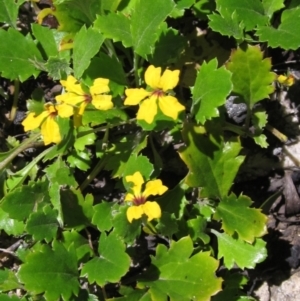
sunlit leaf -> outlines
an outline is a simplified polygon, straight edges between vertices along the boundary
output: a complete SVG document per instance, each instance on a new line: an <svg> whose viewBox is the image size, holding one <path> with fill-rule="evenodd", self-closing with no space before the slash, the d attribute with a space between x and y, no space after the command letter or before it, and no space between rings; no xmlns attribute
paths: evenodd
<svg viewBox="0 0 300 301"><path fill-rule="evenodd" d="M259 37L260 41L264 42L268 42L268 45L274 48L279 47L286 49L290 49L295 50L300 47L300 38L295 29L300 27L300 8L299 6L293 9L284 10L281 16L281 23L277 29L273 27L269 26L258 26L257 30L257 34Z"/></svg>
<svg viewBox="0 0 300 301"><path fill-rule="evenodd" d="M123 242L117 236L114 231L107 236L104 231L100 237L98 250L101 257L95 257L85 264L82 269L81 276L86 276L90 283L96 282L98 285L103 286L107 282L118 282L122 276L126 273L129 268L130 264L130 258L125 251L125 246Z"/></svg>
<svg viewBox="0 0 300 301"><path fill-rule="evenodd" d="M152 258L152 264L157 268L157 279L150 281L144 280L140 282L149 287L149 292L153 300L166 300L168 296L175 301L187 301L192 300L205 301L209 300L211 296L221 290L222 279L216 277L215 273L218 266L218 261L210 256L209 252L202 252L192 255L193 251L193 244L190 237L182 237L178 242L172 241L169 250L165 245L159 244L156 249L156 256Z"/></svg>
<svg viewBox="0 0 300 301"><path fill-rule="evenodd" d="M217 235L218 243L218 258L220 259L224 256L224 261L226 268L231 269L236 263L241 269L248 268L255 268L256 264L262 262L267 256L266 242L261 239L257 239L251 244L246 242L241 239L237 239L230 236L225 233L222 234L215 231L212 232Z"/></svg>
<svg viewBox="0 0 300 301"><path fill-rule="evenodd" d="M57 301L61 295L65 301L69 300L72 294L77 294L79 290L78 271L76 255L74 249L66 250L62 244L58 242L53 242L53 248L47 245L43 245L41 251L33 252L26 257L26 262L22 264L18 273L18 276L21 282L24 283L25 289L35 294L45 293L45 298L50 301Z"/></svg>
<svg viewBox="0 0 300 301"><path fill-rule="evenodd" d="M193 106L192 111L195 116L197 121L203 124L207 120L219 116L218 107L226 103L226 97L230 92L232 87L231 80L231 74L223 67L217 69L217 60L213 59L208 63L204 62L201 67L196 79L195 85L192 90L193 98Z"/></svg>
<svg viewBox="0 0 300 301"><path fill-rule="evenodd" d="M1 44L0 51L0 72L2 73L2 77L5 77L12 80L19 79L23 82L31 76L36 77L40 71L35 68L32 62L37 60L42 62L42 57L39 51L34 42L30 39L28 39L15 29L9 28L7 31L3 29L0 30L0 40L6 42Z"/></svg>
<svg viewBox="0 0 300 301"><path fill-rule="evenodd" d="M227 234L232 235L236 232L240 238L250 243L254 241L256 237L260 237L267 233L266 227L267 217L261 213L261 209L249 208L252 202L250 198L241 194L238 198L234 194L230 194L228 197L224 197L217 206L216 211L214 218L218 220L222 220L222 228Z"/></svg>
<svg viewBox="0 0 300 301"><path fill-rule="evenodd" d="M191 187L203 187L200 194L204 197L222 197L227 195L240 166L244 159L244 157L239 155L241 148L239 140L235 140L224 142L222 137L215 137L216 133L207 132L205 128L200 126L195 126L191 124L186 124L183 131L183 138L186 146L181 149L179 153L182 159L190 170L185 181Z"/></svg>
<svg viewBox="0 0 300 301"><path fill-rule="evenodd" d="M238 48L237 50L233 51L231 56L230 61L227 65L227 67L232 73L233 92L242 98L251 110L255 103L265 98L268 98L274 89L273 82L275 79L275 73L271 72L271 60L268 58L263 59L263 54L258 47L249 45L245 48Z"/></svg>

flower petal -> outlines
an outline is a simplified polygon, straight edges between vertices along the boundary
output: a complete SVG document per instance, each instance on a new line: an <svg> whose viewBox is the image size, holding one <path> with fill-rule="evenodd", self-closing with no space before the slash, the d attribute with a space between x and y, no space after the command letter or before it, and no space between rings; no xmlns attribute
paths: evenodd
<svg viewBox="0 0 300 301"><path fill-rule="evenodd" d="M61 141L61 137L58 124L55 122L54 118L50 116L43 122L41 128L41 132L43 136L43 140L45 145L47 145L51 143L58 143Z"/></svg>
<svg viewBox="0 0 300 301"><path fill-rule="evenodd" d="M126 89L125 92L126 96L127 96L124 102L125 105L136 105L138 104L150 94L149 92L142 88L136 88L132 89Z"/></svg>
<svg viewBox="0 0 300 301"><path fill-rule="evenodd" d="M74 113L74 107L71 105L63 102L57 105L56 106L57 112L59 116L63 118L67 118L73 115Z"/></svg>
<svg viewBox="0 0 300 301"><path fill-rule="evenodd" d="M168 190L168 187L163 185L161 180L157 179L158 180L153 180L146 183L146 187L143 193L143 194L146 198L151 195L161 195Z"/></svg>
<svg viewBox="0 0 300 301"><path fill-rule="evenodd" d="M175 97L171 96L163 96L165 97L160 97L158 102L159 104L159 106L164 115L165 115L172 118L172 119L176 120L178 117L179 112L185 110L185 107L179 103L177 99Z"/></svg>
<svg viewBox="0 0 300 301"><path fill-rule="evenodd" d="M138 171L133 174L134 175L129 175L125 177L126 182L131 182L135 185L133 186L142 186L142 185L144 182L144 180L140 172Z"/></svg>
<svg viewBox="0 0 300 301"><path fill-rule="evenodd" d="M171 90L175 87L176 87L179 81L179 76L180 72L181 71L177 70L172 71L167 69L168 70L165 70L161 78L160 77L159 87L164 91Z"/></svg>
<svg viewBox="0 0 300 301"><path fill-rule="evenodd" d="M152 123L154 118L157 113L157 96L152 96L149 98L144 100L141 104L139 110L137 114L137 119L140 120L144 120L148 123L150 124Z"/></svg>
<svg viewBox="0 0 300 301"><path fill-rule="evenodd" d="M127 193L124 200L130 202L132 202L133 201L135 197L134 194L130 193Z"/></svg>
<svg viewBox="0 0 300 301"><path fill-rule="evenodd" d="M143 208L143 212L148 216L148 221L150 221L154 219L155 218L160 218L161 216L161 209L158 203L154 201L150 202L151 201L147 201L145 204L138 206Z"/></svg>
<svg viewBox="0 0 300 301"><path fill-rule="evenodd" d="M110 95L93 95L92 99L92 103L95 107L96 109L101 110L108 110L112 108L113 107L112 96Z"/></svg>
<svg viewBox="0 0 300 301"><path fill-rule="evenodd" d="M56 96L55 98L59 105L61 103L66 103L74 106L81 102L85 101L85 95L79 95L75 93L69 92L68 92L61 95Z"/></svg>
<svg viewBox="0 0 300 301"><path fill-rule="evenodd" d="M78 95L84 95L85 93L82 88L80 84L76 79L76 78L71 75L70 74L67 78L67 80L61 80L60 82L65 89L69 92L72 92L77 94Z"/></svg>
<svg viewBox="0 0 300 301"><path fill-rule="evenodd" d="M24 126L24 130L25 132L38 128L43 121L48 115L49 117L49 112L47 111L42 112L42 113L35 117L35 113L29 113L27 117L23 120L22 125Z"/></svg>
<svg viewBox="0 0 300 301"><path fill-rule="evenodd" d="M146 84L150 86L150 87L154 89L158 89L163 88L158 84L160 83L161 75L161 69L160 67L156 68L152 65L150 65L147 69L144 76Z"/></svg>
<svg viewBox="0 0 300 301"><path fill-rule="evenodd" d="M141 218L144 213L143 208L142 206L133 206L128 208L126 213L128 221L131 223L133 219L137 219Z"/></svg>
<svg viewBox="0 0 300 301"><path fill-rule="evenodd" d="M97 78L94 82L92 86L90 88L90 92L92 95L96 95L106 93L110 91L108 84L109 84L109 80L107 79L101 78Z"/></svg>

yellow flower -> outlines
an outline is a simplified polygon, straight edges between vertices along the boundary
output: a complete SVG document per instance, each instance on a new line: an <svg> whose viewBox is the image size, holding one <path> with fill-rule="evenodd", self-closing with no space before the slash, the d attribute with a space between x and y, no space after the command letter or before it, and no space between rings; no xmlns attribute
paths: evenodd
<svg viewBox="0 0 300 301"><path fill-rule="evenodd" d="M132 202L133 206L132 206L127 209L127 218L131 224L133 219L138 219L145 215L148 217L147 220L150 221L155 218L161 218L161 211L160 207L157 202L153 201L147 201L147 198L151 195L161 195L169 189L162 184L161 180L154 180L147 182L144 190L142 193L142 185L144 184L144 180L140 172L135 172L134 174L125 178L127 182L132 182L134 187L131 187L132 193L127 193L126 198L125 196L125 201Z"/></svg>
<svg viewBox="0 0 300 301"><path fill-rule="evenodd" d="M288 87L293 85L295 81L295 79L291 74L289 76L281 75L280 75L277 77L277 81L281 84L285 86L289 86Z"/></svg>
<svg viewBox="0 0 300 301"><path fill-rule="evenodd" d="M37 128L41 126L41 133L43 137L44 143L46 145L53 143L58 143L61 141L61 137L58 124L55 121L55 117L59 114L57 109L52 103L48 103L44 106L46 110L37 116L35 116L35 113L29 113L22 123L26 132Z"/></svg>
<svg viewBox="0 0 300 301"><path fill-rule="evenodd" d="M64 106L64 113L62 117L71 117L74 113L74 108L77 116L78 117L82 116L86 107L90 103L92 103L96 109L103 110L110 110L113 106L112 99L112 95L103 95L103 93L109 92L109 80L102 78L97 78L93 83L89 90L89 93L85 92L82 88L80 84L73 76L69 75L67 80L61 80L60 82L67 92L64 94L56 96L56 100L60 105ZM79 122L75 120L75 125ZM75 107L79 104L79 108Z"/></svg>
<svg viewBox="0 0 300 301"><path fill-rule="evenodd" d="M167 91L172 90L178 83L180 70L175 70L173 71L166 69L161 77L161 67L156 68L151 64L147 69L145 73L145 81L147 85L151 87L151 91L148 91L142 88L126 89L125 93L127 97L124 103L126 105L134 105L141 104L137 114L137 120L145 120L147 123L152 124L154 118L157 113L157 105L163 113L163 114L175 120L178 118L178 114L186 108L179 103L177 99L172 96L167 94Z"/></svg>

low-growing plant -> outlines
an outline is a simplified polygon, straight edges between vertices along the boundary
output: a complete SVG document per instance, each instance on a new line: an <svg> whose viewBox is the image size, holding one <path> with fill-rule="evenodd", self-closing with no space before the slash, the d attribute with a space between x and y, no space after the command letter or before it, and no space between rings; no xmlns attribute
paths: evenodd
<svg viewBox="0 0 300 301"><path fill-rule="evenodd" d="M13 253L15 268L4 268L0 273L0 300L170 300L214 300L255 300L242 291L248 280L240 271L253 268L267 257L266 244L262 238L266 233L266 217L247 195L233 193L233 183L246 157L242 140L249 139L262 148L268 147L266 134L268 115L260 104L274 92L276 79L266 48L298 49L300 40L295 30L300 19L300 7L297 1L285 1L207 0L52 0L45 6L44 1L19 1L0 2L0 41L0 70L3 80L11 81L15 89L11 98L3 89L1 93L3 107L11 104L5 127L8 133L0 155L0 228L19 242ZM225 105L230 96L246 106L246 116L239 125L230 119ZM18 129L12 130L17 111L24 105L19 99L19 92L29 82L36 87L26 101L27 111ZM47 96L39 80L46 77L51 80L51 87L60 84L62 88ZM293 78L282 74L277 82L281 87L293 85ZM195 57L191 50L198 42L202 53ZM182 25L181 21L190 19L190 24Z"/></svg>

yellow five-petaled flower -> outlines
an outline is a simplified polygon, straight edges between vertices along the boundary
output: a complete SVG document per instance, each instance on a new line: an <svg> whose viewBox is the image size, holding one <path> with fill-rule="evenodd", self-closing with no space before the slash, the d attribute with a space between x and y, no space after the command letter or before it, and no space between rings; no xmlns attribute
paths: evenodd
<svg viewBox="0 0 300 301"><path fill-rule="evenodd" d="M174 96L168 95L168 91L173 89L178 84L180 71L176 70L172 71L167 69L161 76L161 67L156 68L151 64L147 69L145 73L145 81L147 85L151 88L151 91L148 91L142 88L134 88L126 89L125 93L127 97L124 102L125 105L135 105L140 104L140 106L137 115L137 120L144 120L151 125L157 112L159 107L163 114L175 120L178 118L178 114L185 109Z"/></svg>
<svg viewBox="0 0 300 301"><path fill-rule="evenodd" d="M58 124L55 120L58 115L60 115L60 111L58 107L51 103L46 103L44 106L45 110L40 114L36 116L33 112L29 113L27 117L23 120L22 124L26 132L37 128L41 126L41 133L43 137L44 144L47 145L51 143L58 143L61 141L61 137Z"/></svg>
<svg viewBox="0 0 300 301"><path fill-rule="evenodd" d="M83 114L86 107L91 102L97 110L108 110L113 107L112 96L103 94L109 92L109 80L104 78L98 78L94 80L93 85L89 88L89 92L85 92L80 84L73 76L69 75L66 80L61 80L60 82L67 92L61 95L56 96L56 100L60 105L64 106L64 115L61 117L69 117L74 114L74 120L75 126L79 126L81 122L81 117ZM74 113L75 108L75 115ZM79 105L79 107L76 106Z"/></svg>
<svg viewBox="0 0 300 301"><path fill-rule="evenodd" d="M142 187L145 182L140 172L136 172L132 175L128 176L125 178L128 183L132 181L133 185L131 189L132 193L127 193L125 200L132 203L132 206L127 209L127 218L131 224L133 219L138 219L145 215L147 216L147 221L151 221L155 218L161 218L161 211L160 207L158 203L154 201L147 201L147 198L151 195L161 195L169 189L162 184L161 180L156 180L148 181L145 186L145 188L142 192Z"/></svg>

